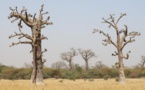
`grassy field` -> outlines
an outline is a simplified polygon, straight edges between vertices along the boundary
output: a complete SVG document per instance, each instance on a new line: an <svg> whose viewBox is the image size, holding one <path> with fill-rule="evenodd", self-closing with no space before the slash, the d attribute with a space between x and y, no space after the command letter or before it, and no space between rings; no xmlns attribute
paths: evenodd
<svg viewBox="0 0 145 90"><path fill-rule="evenodd" d="M126 83L124 84L119 84L113 79L106 80L100 79L95 79L94 81L90 80L82 80L84 79L72 81L73 80L67 80L63 79L65 80L59 79L48 79L44 81L46 85L42 86L37 86L30 83L30 81L26 80L0 80L0 90L145 90L145 79L127 79Z"/></svg>

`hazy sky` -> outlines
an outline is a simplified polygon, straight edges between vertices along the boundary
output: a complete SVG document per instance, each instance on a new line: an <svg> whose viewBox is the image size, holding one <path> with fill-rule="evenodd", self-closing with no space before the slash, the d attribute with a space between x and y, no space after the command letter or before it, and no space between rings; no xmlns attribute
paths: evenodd
<svg viewBox="0 0 145 90"><path fill-rule="evenodd" d="M10 48L9 45L13 42L18 41L17 38L13 39L8 39L8 36L18 31L17 20L15 23L11 23L11 20L7 20L10 13L9 7L13 7L17 6L20 11L24 5L27 8L29 13L33 14L36 12L38 13L41 5L44 4L44 10L49 12L50 19L54 24L48 26L42 30L44 35L48 37L48 40L43 41L43 48L47 48L48 52L44 54L44 58L48 61L44 64L50 67L52 63L56 62L61 60L60 55L63 52L69 51L70 47L86 49L90 49L95 52L98 57L92 59L89 63L93 66L95 62L100 61L110 66L117 62L117 57L111 56L115 49L111 44L107 47L102 45L102 41L105 37L97 33L92 35L93 28L104 30L102 31L107 32L115 38L115 33L113 29L108 29L106 24L102 24L102 17L107 18L111 14L115 14L116 19L121 13L127 13L127 16L124 17L119 24L121 30L124 24L128 25L129 31L137 31L141 33L141 37L136 37L136 42L132 43L133 44L128 44L124 51L125 52L132 51L128 60L124 60L125 66L132 66L138 64L141 59L141 55L145 55L145 49L144 51L145 43L145 10L144 12L145 6L145 1L143 0L137 1L139 0L4 0L0 4L0 43L1 41L0 48L0 63L13 66L20 67L24 66L24 63L31 63L32 59L32 54L30 53L31 47L28 45L18 45ZM73 62L81 65L85 65L83 59L78 55ZM25 26L24 25L23 32L31 34L30 29Z"/></svg>

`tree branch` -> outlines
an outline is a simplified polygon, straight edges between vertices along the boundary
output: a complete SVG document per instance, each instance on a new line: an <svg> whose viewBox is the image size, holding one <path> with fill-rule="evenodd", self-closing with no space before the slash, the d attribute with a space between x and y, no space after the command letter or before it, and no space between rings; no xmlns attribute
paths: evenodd
<svg viewBox="0 0 145 90"><path fill-rule="evenodd" d="M17 8L16 9L12 9L10 6L10 10L13 12L11 12L9 17L7 18L9 19L15 17L15 19L10 22L13 22L19 19L23 21L24 23L30 27L32 27L33 24L32 23L30 19L29 20L29 15L27 15L27 11L24 7L21 11L21 13L18 13ZM23 12L25 12L24 16L23 13Z"/></svg>
<svg viewBox="0 0 145 90"><path fill-rule="evenodd" d="M116 52L112 53L112 56L117 56L118 54L118 52L114 51Z"/></svg>
<svg viewBox="0 0 145 90"><path fill-rule="evenodd" d="M44 49L44 52L43 50L39 56L40 58L43 54L43 53L47 52L47 49Z"/></svg>
<svg viewBox="0 0 145 90"><path fill-rule="evenodd" d="M136 40L131 38L131 36L129 40L128 40L122 45L121 49L122 51L124 47L129 43L131 43L135 41Z"/></svg>
<svg viewBox="0 0 145 90"><path fill-rule="evenodd" d="M123 38L122 39L122 44L124 40L124 42L125 42L122 46L121 50L122 49L129 43L131 43L135 41L135 39L132 39L136 37L134 36L140 36L140 33L136 32L130 32L128 35L127 33L128 32L124 32L126 33ZM125 40L125 38L128 36L130 37L129 40ZM126 34L127 34L127 35L126 36Z"/></svg>
<svg viewBox="0 0 145 90"><path fill-rule="evenodd" d="M9 47L11 47L15 45L22 44L32 44L32 42L26 41L20 41L16 43L13 42Z"/></svg>
<svg viewBox="0 0 145 90"><path fill-rule="evenodd" d="M16 33L16 31L14 35L11 35L10 34L9 39L14 37L18 36L18 39L20 39L24 37L30 40L32 40L32 37L30 35L26 34L24 34L20 29L20 33Z"/></svg>
<svg viewBox="0 0 145 90"><path fill-rule="evenodd" d="M124 59L128 59L129 57L129 53L131 53L131 51L130 51L125 55L127 56L123 56Z"/></svg>
<svg viewBox="0 0 145 90"><path fill-rule="evenodd" d="M94 32L92 33L99 32L101 34L102 34L106 37L108 38L102 41L106 43L105 44L103 43L104 46L107 46L109 44L113 44L117 49L117 45L114 43L109 35L109 34L104 33L103 31L94 29Z"/></svg>
<svg viewBox="0 0 145 90"><path fill-rule="evenodd" d="M126 13L122 14L121 12L121 14L117 21L116 22L117 25L118 23L123 16L126 16Z"/></svg>
<svg viewBox="0 0 145 90"><path fill-rule="evenodd" d="M48 40L48 38L42 35L41 38L37 38L37 40L44 40L44 39Z"/></svg>
<svg viewBox="0 0 145 90"><path fill-rule="evenodd" d="M125 29L124 29L121 31L119 32L124 32L124 34L121 40L121 46L123 42L126 42L126 38L128 35L128 29L127 25L124 25Z"/></svg>
<svg viewBox="0 0 145 90"><path fill-rule="evenodd" d="M47 17L45 21L44 22L43 20L41 25L46 25L44 24L48 25L52 25L53 23L52 22L48 22L50 18L48 15L48 19Z"/></svg>

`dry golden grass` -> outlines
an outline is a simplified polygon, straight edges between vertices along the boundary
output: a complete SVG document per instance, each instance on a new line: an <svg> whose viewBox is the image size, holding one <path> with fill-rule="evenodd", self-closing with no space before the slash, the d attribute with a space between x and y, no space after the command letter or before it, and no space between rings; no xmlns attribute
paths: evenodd
<svg viewBox="0 0 145 90"><path fill-rule="evenodd" d="M32 84L27 80L12 80L14 81L8 80L0 80L0 90L145 90L145 79L127 79L126 83L124 84L119 84L113 79L108 80L106 81L102 79L96 79L93 81L89 81L87 80L85 81L81 79L82 80L71 81L73 80L69 80L63 79L65 80L57 79L48 79L44 81L46 85L44 86L36 86Z"/></svg>

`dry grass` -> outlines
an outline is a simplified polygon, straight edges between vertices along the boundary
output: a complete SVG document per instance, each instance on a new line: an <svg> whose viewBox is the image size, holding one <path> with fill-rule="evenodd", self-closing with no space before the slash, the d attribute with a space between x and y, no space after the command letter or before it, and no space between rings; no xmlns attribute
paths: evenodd
<svg viewBox="0 0 145 90"><path fill-rule="evenodd" d="M95 79L94 81L90 81L86 80L87 81L82 80L78 80L74 81L68 80L52 79L48 79L44 81L47 84L44 86L36 86L32 84L27 80L12 80L14 81L8 80L0 80L0 90L145 90L145 79L127 79L126 83L124 84L119 84L113 79L108 80L106 81L102 79Z"/></svg>

